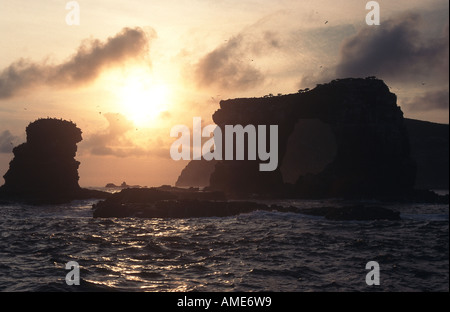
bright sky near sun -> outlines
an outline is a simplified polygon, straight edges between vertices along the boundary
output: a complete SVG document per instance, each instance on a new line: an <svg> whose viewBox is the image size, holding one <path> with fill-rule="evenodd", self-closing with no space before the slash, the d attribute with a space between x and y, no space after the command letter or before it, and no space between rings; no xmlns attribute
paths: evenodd
<svg viewBox="0 0 450 312"><path fill-rule="evenodd" d="M0 0L0 177L4 174L12 157L12 147L25 141L25 126L39 117L55 117L74 121L83 130L83 141L79 144L77 159L81 162L79 183L83 186L102 186L109 182L148 185L174 184L185 163L170 160L169 149L173 139L169 135L171 127L178 124L192 125L192 117L199 116L208 124L221 99L260 96L268 94L289 93L337 78L375 76L384 80L396 95L406 117L448 124L449 87L448 68L449 1L445 0L380 0L381 17L380 26L365 24L367 1L359 0L334 1L330 0L223 0L105 1L79 0L79 25L68 25L66 19L71 10L63 0L34 1L17 0L11 1Z"/></svg>

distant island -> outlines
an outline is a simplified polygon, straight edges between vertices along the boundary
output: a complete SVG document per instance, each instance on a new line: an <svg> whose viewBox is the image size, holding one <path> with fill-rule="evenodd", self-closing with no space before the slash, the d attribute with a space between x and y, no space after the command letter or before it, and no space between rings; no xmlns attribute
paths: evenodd
<svg viewBox="0 0 450 312"><path fill-rule="evenodd" d="M141 188L141 186L139 185L129 185L125 182L124 181L121 185L117 185L113 183L107 183L105 186L105 188L118 188L122 189L127 188Z"/></svg>

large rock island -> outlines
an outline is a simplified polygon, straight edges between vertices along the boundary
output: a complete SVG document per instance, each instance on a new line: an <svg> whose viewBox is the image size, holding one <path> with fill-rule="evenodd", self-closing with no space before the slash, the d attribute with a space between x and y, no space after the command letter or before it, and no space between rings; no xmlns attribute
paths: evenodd
<svg viewBox="0 0 450 312"><path fill-rule="evenodd" d="M78 199L97 198L107 198L107 193L80 188L78 170L80 163L74 159L77 151L77 143L82 140L82 131L72 122L58 119L46 118L30 123L26 129L27 141L13 149L14 157L7 172L4 176L5 183L0 189L0 199L25 202L33 204L62 203Z"/></svg>
<svg viewBox="0 0 450 312"><path fill-rule="evenodd" d="M259 170L260 160L226 160L218 161L209 179L209 189L222 191L239 196L258 194L271 197L288 196L311 198L341 197L350 198L372 198L409 196L413 190L416 176L416 164L411 155L409 138L402 112L396 101L396 95L390 92L389 87L381 80L370 77L365 79L338 79L310 90L303 90L297 93L272 97L231 99L220 102L220 108L213 115L214 122L223 129L227 125L278 125L278 154L279 166L275 171L263 172ZM302 164L309 159L304 156L312 151L316 153L308 161L313 162L311 171L305 171ZM178 182L189 180L186 175L193 166L189 165L180 177ZM306 131L307 126L315 128L315 132Z"/></svg>

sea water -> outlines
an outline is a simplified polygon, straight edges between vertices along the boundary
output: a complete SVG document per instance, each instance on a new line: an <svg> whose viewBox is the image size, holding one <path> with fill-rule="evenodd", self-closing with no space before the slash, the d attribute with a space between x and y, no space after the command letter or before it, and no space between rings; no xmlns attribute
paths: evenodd
<svg viewBox="0 0 450 312"><path fill-rule="evenodd" d="M48 206L6 205L0 206L0 291L7 291L200 291L249 292L270 291L283 292L328 291L449 291L449 205L419 204L395 204L388 207L401 212L401 221L334 221L302 214L260 211L223 218L151 219L127 218L96 219L92 217L92 205L97 201L87 200L64 205ZM366 285L366 263L376 261L380 268L380 286ZM71 260L79 264L80 285L67 285L66 280L66 265ZM279 204L303 207L333 206L333 201L298 201L275 201Z"/></svg>

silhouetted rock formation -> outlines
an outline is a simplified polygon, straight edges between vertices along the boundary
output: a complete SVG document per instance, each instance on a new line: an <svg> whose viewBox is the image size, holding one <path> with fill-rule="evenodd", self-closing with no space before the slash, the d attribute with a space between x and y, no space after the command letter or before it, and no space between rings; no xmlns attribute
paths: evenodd
<svg viewBox="0 0 450 312"><path fill-rule="evenodd" d="M172 218L215 217L231 216L243 213L247 213L258 210L289 212L296 212L299 210L294 207L283 207L276 205L268 205L260 203L245 201L227 201L222 192L205 192L192 189L185 189L166 187L143 189L125 189L118 193L112 195L107 199L98 203L93 205L94 211L93 216L102 218L111 217Z"/></svg>
<svg viewBox="0 0 450 312"><path fill-rule="evenodd" d="M189 190L164 186L164 187L144 189L125 189L118 193L112 195L107 199L93 205L93 217L98 218L107 218L111 217L122 218L127 217L150 218L185 218L208 217L224 217L257 211L274 211L286 213L298 213L317 216L323 216L330 220L358 220L362 221L373 220L400 220L400 213L384 207L366 207L362 205L338 207L299 208L292 206L287 207L259 202L249 201L227 201L222 192L204 192L193 189Z"/></svg>
<svg viewBox="0 0 450 312"><path fill-rule="evenodd" d="M440 124L423 121L409 119L405 119L405 124L409 134L411 147L411 153L412 157L417 163L417 174L415 187L421 189L444 189L448 190L449 186L449 124Z"/></svg>
<svg viewBox="0 0 450 312"><path fill-rule="evenodd" d="M129 185L125 182L122 182L122 184L118 186L113 183L107 183L105 186L105 188L122 188L120 189L127 188L139 188L142 186L138 185Z"/></svg>
<svg viewBox="0 0 450 312"><path fill-rule="evenodd" d="M175 184L178 187L205 187L209 186L210 175L214 172L217 161L215 160L207 161L202 159L189 162L187 166L183 169Z"/></svg>
<svg viewBox="0 0 450 312"><path fill-rule="evenodd" d="M299 177L310 174L317 174L323 171L334 159L336 155L337 145L335 136L329 124L327 124L317 119L299 119L295 126L293 131L289 137L284 158L280 164L280 168L284 182L294 184Z"/></svg>
<svg viewBox="0 0 450 312"><path fill-rule="evenodd" d="M36 204L68 202L75 199L94 198L104 198L106 193L83 189L79 185L78 167L80 163L74 159L77 149L77 143L82 140L81 131L74 123L68 121L46 118L30 123L26 129L27 141L13 149L14 157L10 164L8 172L4 175L5 183L0 189L0 197L12 200L24 201Z"/></svg>
<svg viewBox="0 0 450 312"><path fill-rule="evenodd" d="M285 156L279 166L285 183L295 183L299 176L320 173L334 159L336 152L336 142L330 126L316 119L300 119L297 123L292 134L290 135ZM449 125L410 119L404 119L410 141L411 156L417 163L417 173L415 188L420 189L448 189L449 181ZM217 162L203 161L192 161L188 164L189 170L183 170L178 180L183 179L183 186L192 186L197 185L198 181L209 181L210 175L210 169L206 170L201 166ZM430 192L416 190L408 196L408 201L429 202L448 202L447 198L438 196Z"/></svg>
<svg viewBox="0 0 450 312"><path fill-rule="evenodd" d="M318 86L312 90L300 93L266 98L252 98L221 101L219 110L214 113L213 119L223 130L225 125L279 125L279 163L281 164L286 154L288 141L298 121L304 119L316 119L329 126L333 135L336 146L334 159L319 173L299 176L289 192L295 196L314 198L327 197L349 197L354 198L396 196L410 192L413 188L415 179L415 165L410 155L409 141L401 109L396 104L396 97L382 81L374 78L358 79L345 79L335 80L330 83ZM280 194L286 191L280 168L272 172L259 172L258 161L220 161L210 179L210 188L214 190L222 190L229 193L239 193Z"/></svg>

